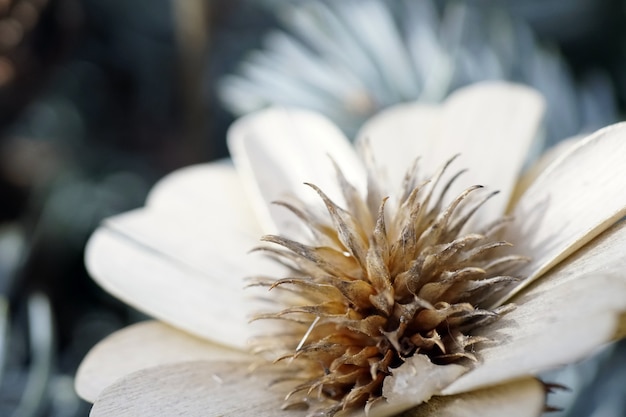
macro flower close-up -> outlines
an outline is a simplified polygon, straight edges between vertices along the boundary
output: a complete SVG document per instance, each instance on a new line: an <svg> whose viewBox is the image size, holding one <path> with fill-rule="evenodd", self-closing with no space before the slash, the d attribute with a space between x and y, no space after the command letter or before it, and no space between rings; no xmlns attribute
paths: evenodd
<svg viewBox="0 0 626 417"><path fill-rule="evenodd" d="M536 374L583 359L625 334L626 288L626 229L621 219L626 213L626 124L611 125L585 138L568 139L539 156L544 99L531 88L503 82L483 82L456 90L441 105L412 103L390 107L364 123L353 144L325 117L303 109L267 108L238 119L227 133L232 159L197 165L173 172L154 187L143 208L106 219L90 238L85 255L89 274L109 293L155 319L137 323L107 337L90 351L78 371L75 387L82 398L94 403L90 416L221 415L279 416L338 415L538 416L549 408L550 381L540 381Z"/></svg>

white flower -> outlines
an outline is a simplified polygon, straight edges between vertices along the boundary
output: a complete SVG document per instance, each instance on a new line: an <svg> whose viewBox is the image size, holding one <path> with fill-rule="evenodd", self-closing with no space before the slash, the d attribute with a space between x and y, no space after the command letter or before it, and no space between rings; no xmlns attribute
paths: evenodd
<svg viewBox="0 0 626 417"><path fill-rule="evenodd" d="M422 0L306 0L277 3L275 12L285 30L273 30L264 37L263 48L252 51L244 57L236 72L223 78L218 85L218 94L225 107L239 116L269 105L296 106L314 110L326 116L349 134L355 133L365 120L388 106L404 102L440 102L458 87L485 80L505 80L525 84L540 91L546 101L545 129L548 142L602 126L617 119L611 83L606 75L598 71L593 74L585 74L576 81L555 47L546 47L522 21L510 17L499 2L477 5L471 2Z"/></svg>
<svg viewBox="0 0 626 417"><path fill-rule="evenodd" d="M532 374L581 359L601 345L624 335L626 228L619 221L626 213L626 125L615 125L551 153L520 177L544 107L541 99L533 90L509 84L487 83L459 90L440 107L415 104L392 108L366 123L357 139L357 152L335 127L320 116L301 110L270 109L239 119L228 134L236 169L229 163L215 163L186 168L158 183L144 208L108 220L93 234L87 250L87 265L96 280L112 294L162 321L143 322L118 332L96 346L82 364L77 379L77 390L86 400L95 401L92 416L179 415L252 415L259 416L306 415L298 400L283 410L285 396L294 388L290 381L275 382L285 367L300 377L300 352L313 344L318 329L335 319L317 310L306 319L293 347L293 361L251 370L258 358L247 353L254 326L247 323L251 314L274 300L265 290L260 300L246 299L246 278L262 275L284 278L287 270L248 250L259 245L258 238L265 233L279 234L310 243L292 212L270 202L295 195L311 212L320 197L302 182L313 183L340 206L349 206L355 219L367 218L354 213L352 188L338 189L335 163L361 198L374 194L366 170L379 182L380 196L389 196L385 216L407 220L392 214L402 212L401 190L396 187L418 155L421 172L433 174L442 163L460 153L453 166L470 169L451 184L441 211L470 185L480 184L501 192L482 205L457 237L470 236L508 213L513 217L498 237L514 244L514 253L531 258L513 273L520 281L464 309L460 314L493 310L500 319L482 322L468 333L475 340L458 350L460 361L440 365L442 354L450 353L452 338L425 354L418 340L406 350L393 344L397 329L373 328L358 334L390 340L376 355L392 352L395 363L372 356L371 378L382 377L382 384L355 403L357 414L374 403L369 415L388 415L411 407L411 415L539 415L544 407L545 388ZM362 386L362 381L350 381L347 389L335 379L326 385L314 381L310 397L295 396L312 404L309 411L317 411L316 397L341 402ZM363 265L365 240L360 243L335 218L335 247L345 250L346 262ZM454 313L416 337L446 338L444 323L453 329L459 316ZM428 306L428 297L414 288L407 299L420 299L418 312L443 312L446 305ZM388 237L402 235L389 223ZM480 258L480 269L491 270L486 258ZM339 333L351 326L342 320L336 328ZM340 378L330 366L321 374ZM511 311L497 308L510 302L517 307ZM279 322L269 333L288 329ZM344 306L351 315L360 306ZM289 347L288 336L275 337ZM340 259L319 255L320 262ZM324 347L322 361L332 356ZM350 224L350 231L368 226ZM409 321L422 324L416 313ZM371 318L361 310L358 320ZM506 259L500 253L493 262ZM334 413L333 402L325 410Z"/></svg>

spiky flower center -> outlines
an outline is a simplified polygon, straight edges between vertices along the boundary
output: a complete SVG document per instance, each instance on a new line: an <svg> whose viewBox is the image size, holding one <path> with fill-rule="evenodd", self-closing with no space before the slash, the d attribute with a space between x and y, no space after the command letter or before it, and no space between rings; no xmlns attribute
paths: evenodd
<svg viewBox="0 0 626 417"><path fill-rule="evenodd" d="M283 332L257 340L257 350L276 355L277 360L289 362L289 378L296 380L297 386L287 397L286 404L310 403L312 399L325 401L321 414L332 415L342 409L368 406L382 397L383 380L412 355L425 355L435 364L445 364L476 360L473 351L487 340L472 334L477 328L497 319L512 306L485 309L487 300L517 279L512 274L525 257L503 253L502 247L511 245L496 238L507 219L499 219L483 230L476 232L466 230L475 212L494 194L481 193L481 186L470 187L446 204L445 193L461 172L442 183L449 160L429 181L420 182L414 166L405 177L402 192L393 211L386 208L388 199L383 197L370 175L367 197L363 199L338 169L338 176L347 208L341 208L316 186L308 183L318 194L326 207L326 219L308 208L290 203L280 203L298 216L312 232L312 242L305 244L279 236L266 236L262 239L273 244L260 248L290 269L290 276L281 279L259 278L255 284L268 286L283 307L278 312L257 315L257 319L279 319L285 322Z"/></svg>

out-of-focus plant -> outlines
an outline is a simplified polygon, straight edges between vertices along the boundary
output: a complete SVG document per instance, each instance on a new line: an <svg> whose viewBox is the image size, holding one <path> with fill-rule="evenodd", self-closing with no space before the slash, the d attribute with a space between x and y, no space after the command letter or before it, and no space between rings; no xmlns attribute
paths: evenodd
<svg viewBox="0 0 626 417"><path fill-rule="evenodd" d="M602 72L588 73L577 83L556 48L540 43L526 24L507 15L503 9L479 7L463 2L446 2L440 11L432 1L383 0L345 1L308 0L283 4L276 9L285 29L267 33L264 49L251 52L241 64L236 73L224 78L220 86L220 96L226 107L238 115L272 104L299 106L313 109L329 116L347 132L352 133L372 113L395 103L415 100L428 102L439 101L460 86L487 79L503 79L520 82L537 88L548 100L547 135L549 143L603 125L617 119L611 83Z"/></svg>

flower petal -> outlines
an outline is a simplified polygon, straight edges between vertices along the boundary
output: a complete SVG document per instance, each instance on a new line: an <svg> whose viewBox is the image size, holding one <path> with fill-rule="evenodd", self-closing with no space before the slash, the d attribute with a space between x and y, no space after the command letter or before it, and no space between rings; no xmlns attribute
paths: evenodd
<svg viewBox="0 0 626 417"><path fill-rule="evenodd" d="M224 170L206 166L175 173L175 178L165 180L166 185L156 187L147 207L108 219L92 236L87 245L85 258L89 272L103 288L132 306L177 327L230 346L243 347L250 335L249 312L257 306L244 297L255 295L252 291L244 293L245 277L262 273L278 273L276 266L256 255L247 254L249 250L258 244L258 237L249 216L241 214L246 204L240 200L232 168ZM200 189L197 193L183 185L189 177L195 185L204 181L209 185L225 180L234 187L219 195ZM202 198L199 194L211 196Z"/></svg>
<svg viewBox="0 0 626 417"><path fill-rule="evenodd" d="M391 370L392 375L384 379L383 387L383 396L392 404L397 405L404 404L408 407L428 401L432 396L440 393L442 389L447 386L461 375L467 371L466 367L457 364L443 365L438 365L434 364L424 355L415 355L406 360L400 367ZM415 377L419 374L419 378Z"/></svg>
<svg viewBox="0 0 626 417"><path fill-rule="evenodd" d="M502 192L476 214L488 219L500 216L506 208L516 180L527 158L528 153L537 135L537 130L543 111L543 100L534 90L518 85L500 82L485 82L456 90L440 108L421 104L406 104L393 107L368 121L359 134L359 144L368 142L376 163L381 166L391 182L391 189L397 189L404 175L416 158L420 157L419 166L425 176L430 176L444 163L458 153L460 157L454 164L458 169L469 168L469 172L456 181L448 195L453 198L469 186L479 184Z"/></svg>
<svg viewBox="0 0 626 417"><path fill-rule="evenodd" d="M284 394L282 390L274 389L268 374L249 372L245 362L236 363L203 361L160 366L136 372L118 381L103 392L94 405L89 417L135 417L161 415L165 416L184 415L188 417L205 417L230 415L263 417L268 416L294 416L294 410L282 410ZM543 408L545 392L541 383L529 378L474 392L448 397L433 397L430 402L402 415L418 417L434 415L434 411L443 416L495 416L504 414L513 417L537 416ZM380 417L387 415L388 407L373 407L369 416ZM366 415L360 411L347 414L352 417Z"/></svg>
<svg viewBox="0 0 626 417"><path fill-rule="evenodd" d="M157 321L146 321L125 328L109 336L97 344L83 360L77 372L75 384L77 393L83 398L91 402L95 401L102 391L120 378L139 370L163 364L185 362L197 360L230 360L245 357L243 353L214 344L186 333Z"/></svg>
<svg viewBox="0 0 626 417"><path fill-rule="evenodd" d="M370 151L376 165L383 176L381 184L386 185L385 190L397 190L402 185L402 181L407 171L418 157L427 158L431 151L431 147L437 143L440 135L443 112L442 107L420 103L398 104L383 111L372 118L364 125L358 135L356 144L363 155ZM367 154L362 158L367 161Z"/></svg>
<svg viewBox="0 0 626 417"><path fill-rule="evenodd" d="M460 378L443 391L445 395L460 393L527 375L553 369L580 360L594 352L597 348L612 339L618 324L618 313L605 311L568 319L560 318L549 326L532 326L521 334L511 336L511 332L493 330L492 333L498 333L502 339L510 339L495 348L486 348L480 352L482 363L473 371ZM529 320L527 318L519 327L525 326ZM542 321L533 315L532 320ZM518 330L518 320L513 331ZM556 320L552 316L548 319Z"/></svg>
<svg viewBox="0 0 626 417"><path fill-rule="evenodd" d="M315 113L303 110L276 108L271 108L241 118L232 125L228 133L228 144L238 170L248 182L251 200L258 204L258 213L268 233L295 231L300 227L293 225L295 217L285 209L271 204L275 201L284 199L289 196L297 196L306 202L311 201L318 203L318 197L307 187L303 186L303 182L309 182L318 186L335 201L343 202L332 160L340 166L346 177L350 181L361 191L365 190L366 180L363 167L351 145L338 128L325 118Z"/></svg>
<svg viewBox="0 0 626 417"><path fill-rule="evenodd" d="M436 168L455 154L460 153L459 161L455 161L456 166L470 170L458 179L450 190L450 198L454 198L466 188L477 184L486 186L493 190L499 190L500 194L487 203L477 214L477 220L484 219L492 220L502 214L506 208L517 178L521 171L533 143L538 136L537 131L543 114L544 104L542 97L532 89L519 85L501 82L484 82L460 89L449 97L444 104L444 117L441 136L439 141L428 156L428 163L432 164L429 171L433 173Z"/></svg>
<svg viewBox="0 0 626 417"><path fill-rule="evenodd" d="M553 368L582 359L603 344L613 339L619 331L620 317L626 309L626 274L626 259L623 254L626 243L626 223L620 223L601 235L565 262L529 287L514 300L518 307L496 322L476 333L494 340L495 344L485 346L478 351L481 361L474 370L464 375L443 391L448 395L461 392Z"/></svg>
<svg viewBox="0 0 626 417"><path fill-rule="evenodd" d="M576 136L561 141L544 152L539 159L532 164L520 177L516 185L514 193L509 202L509 208L512 209L517 203L519 199L533 182L556 160L570 150L570 149L584 138L583 136Z"/></svg>
<svg viewBox="0 0 626 417"><path fill-rule="evenodd" d="M294 410L281 411L284 395L270 388L270 378L263 378L268 374L250 373L245 362L215 362L204 361L183 363L161 366L139 371L124 378L106 389L93 406L90 417L99 417L184 416L188 417L241 416L269 417L274 416L293 416Z"/></svg>
<svg viewBox="0 0 626 417"><path fill-rule="evenodd" d="M202 337L233 347L243 347L251 333L248 319L255 306L246 296L253 294L243 291L245 277L264 271L272 271L275 265L268 265L255 256L245 252L252 247L253 239L234 240L234 232L210 227L204 228L202 223L183 217L176 218L149 210L139 210L110 219L91 236L86 249L86 262L90 274L104 289L128 304L152 316Z"/></svg>
<svg viewBox="0 0 626 417"><path fill-rule="evenodd" d="M153 209L178 215L195 216L202 221L209 217L216 219L221 223L226 222L259 237L262 233L260 225L243 189L243 185L231 161L227 159L215 162L184 167L169 174L158 182L152 189L145 204Z"/></svg>
<svg viewBox="0 0 626 417"><path fill-rule="evenodd" d="M506 231L504 238L516 245L516 253L531 255L532 260L519 274L527 277L509 296L515 294L538 277L583 246L626 214L626 165L623 160L626 150L626 124L618 124L601 130L581 141L558 159L532 184L521 198L513 213L517 220Z"/></svg>
<svg viewBox="0 0 626 417"><path fill-rule="evenodd" d="M545 388L541 382L533 378L527 378L475 391L452 396L444 396L434 397L427 403L402 415L406 417L429 417L433 416L444 417L498 417L502 416L513 417L528 417L539 416L543 413L545 404Z"/></svg>

